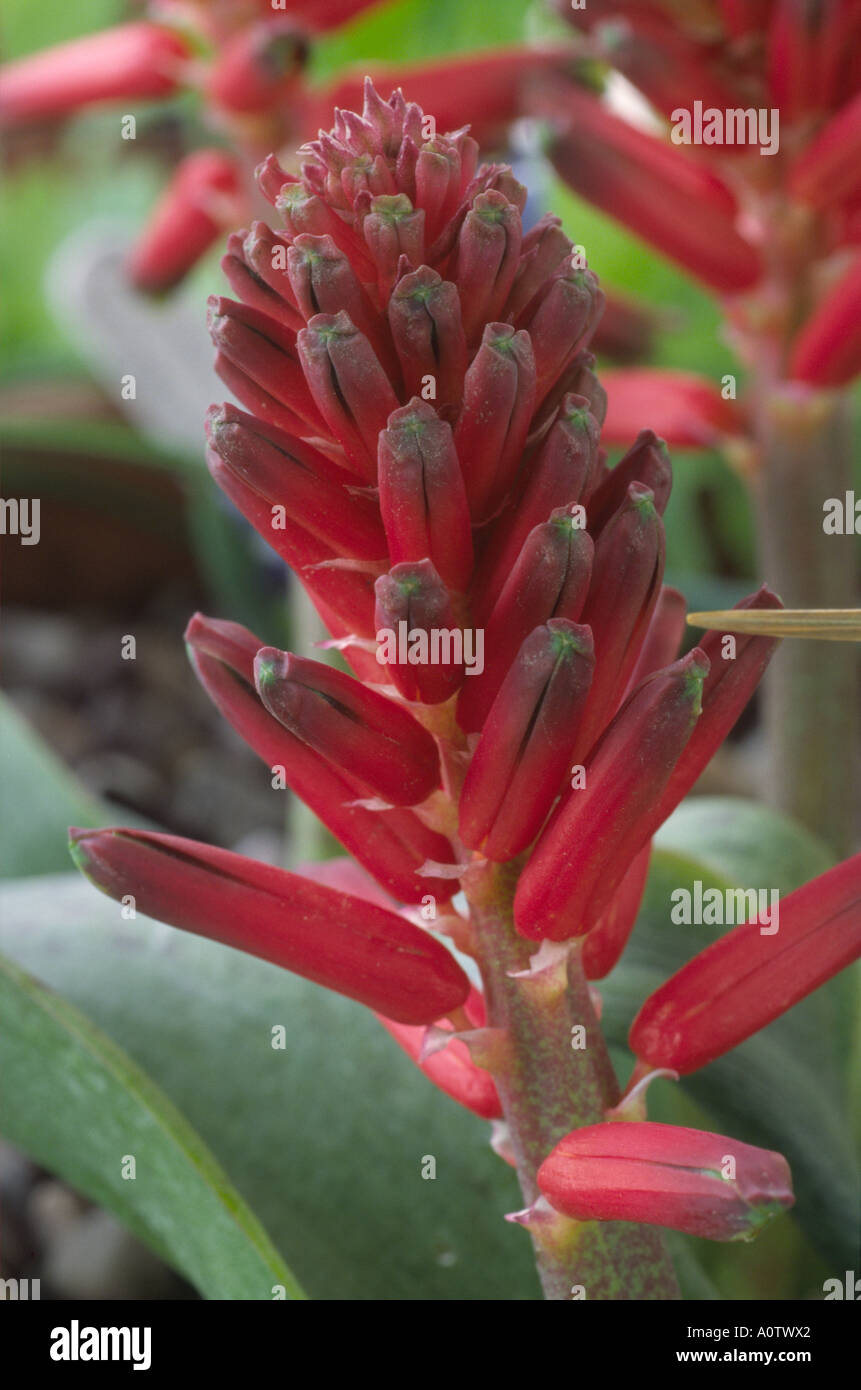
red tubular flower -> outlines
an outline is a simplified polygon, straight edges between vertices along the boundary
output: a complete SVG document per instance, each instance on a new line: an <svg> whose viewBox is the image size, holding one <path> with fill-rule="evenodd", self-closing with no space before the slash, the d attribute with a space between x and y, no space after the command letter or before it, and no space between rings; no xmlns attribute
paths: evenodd
<svg viewBox="0 0 861 1390"><path fill-rule="evenodd" d="M427 1027L400 1024L378 1013L378 1021L431 1082L458 1103L484 1119L491 1120L502 1118L502 1108L497 1090L491 1074L473 1061L468 1046L459 1039L454 1039L444 1048L422 1057L427 1036ZM349 859L332 859L299 866L300 872L322 884L373 902L385 908L392 907L391 899ZM462 1009L468 1021L476 1030L487 1024L484 996L472 987ZM435 1028L451 1031L454 1026L448 1017L435 1020Z"/></svg>
<svg viewBox="0 0 861 1390"><path fill-rule="evenodd" d="M302 326L302 316L299 312L287 269L286 255L289 244L283 236L271 230L265 222L255 221L248 232L242 234L242 256L250 271L292 312L289 326L297 329ZM283 306L279 311L284 312Z"/></svg>
<svg viewBox="0 0 861 1390"><path fill-rule="evenodd" d="M343 447L351 468L372 483L376 480L377 439L388 418L399 404L387 377L367 338L355 327L345 310L333 315L317 314L297 336L299 357L314 400L329 430Z"/></svg>
<svg viewBox="0 0 861 1390"><path fill-rule="evenodd" d="M306 234L295 238L287 251L288 279L297 305L306 324L319 313L330 315L345 312L354 326L367 338L380 361L391 372L396 369L396 360L388 336L383 330L369 295L360 282L344 252L330 236L317 237Z"/></svg>
<svg viewBox="0 0 861 1390"><path fill-rule="evenodd" d="M732 729L751 698L777 645L776 639L739 635L733 638L734 655L726 648L724 634L709 631L700 644L710 665L702 691L702 714L672 772L658 804L658 825L667 818L686 795ZM740 609L778 609L783 607L781 600L764 584L756 593L748 596L735 606Z"/></svg>
<svg viewBox="0 0 861 1390"><path fill-rule="evenodd" d="M143 21L83 37L4 65L0 73L0 119L10 121L62 116L84 106L116 100L158 98L172 95L181 85L183 67L191 53L186 43L177 32Z"/></svg>
<svg viewBox="0 0 861 1390"><path fill-rule="evenodd" d="M398 916L360 898L337 892L304 878L230 852L174 836L123 829L95 831L71 829L72 854L80 870L105 893L119 901L131 894L137 909L179 928L243 950L364 1004L403 1024L428 1023L460 1006L467 997L470 983L450 952L433 937Z"/></svg>
<svg viewBox="0 0 861 1390"><path fill-rule="evenodd" d="M520 211L499 192L490 191L477 197L462 224L457 244L456 265L457 280L464 294L464 332L471 343L487 323L497 320L512 288L520 257L522 238Z"/></svg>
<svg viewBox="0 0 861 1390"><path fill-rule="evenodd" d="M292 240L302 234L321 236L328 235L349 257L355 269L361 273L363 281L374 272L373 262L357 236L334 212L320 196L300 183L284 176L284 182L275 196L275 206L283 218L288 239ZM265 193L271 178L274 189L278 176L273 169L271 157L258 168L258 182Z"/></svg>
<svg viewBox="0 0 861 1390"><path fill-rule="evenodd" d="M599 920L584 938L582 950L583 967L586 977L590 980L601 979L608 975L622 956L637 919L646 885L651 855L652 844L649 840L634 857Z"/></svg>
<svg viewBox="0 0 861 1390"><path fill-rule="evenodd" d="M265 415L275 423L289 430L299 421L317 430L323 428L323 421L305 378L296 349L295 336L272 318L243 304L214 296L209 299L209 332L222 360L226 360L234 368L227 384L252 413ZM261 409L262 399L272 400L277 406L277 417ZM219 363L220 374L224 377L225 372Z"/></svg>
<svg viewBox="0 0 861 1390"><path fill-rule="evenodd" d="M544 522L558 508L582 501L593 488L599 465L598 443L600 428L585 397L568 394L564 399L553 424L534 457L518 476L507 508L495 523L487 542L473 582L473 612L482 617L505 583L531 530Z"/></svg>
<svg viewBox="0 0 861 1390"><path fill-rule="evenodd" d="M625 501L610 518L597 538L591 584L581 620L592 628L598 664L587 704L580 723L574 759L581 762L611 714L617 709L645 637L660 593L664 564L664 532L651 490L636 482L629 484Z"/></svg>
<svg viewBox="0 0 861 1390"><path fill-rule="evenodd" d="M455 431L455 447L463 463L467 495L473 520L481 521L493 512L510 487L519 465L536 402L536 366L530 335L503 323L491 323L485 327L480 347L467 371L464 383L464 402Z"/></svg>
<svg viewBox="0 0 861 1390"><path fill-rule="evenodd" d="M316 91L306 106L302 125L309 139L330 122L333 108L358 110L362 104L367 71L377 88L391 91L402 89L409 101L434 114L438 128L455 130L468 125L474 138L489 149L505 134L506 127L522 113L526 84L553 71L563 71L570 63L571 49L565 44L549 44L533 48L521 46L495 49L465 55L447 54L444 59L409 65L367 64L353 76L341 76Z"/></svg>
<svg viewBox="0 0 861 1390"><path fill-rule="evenodd" d="M717 387L709 380L691 373L643 368L610 369L602 374L607 396L607 414L602 433L603 442L610 446L627 442L645 420L669 445L680 448L712 448L722 439L740 432L740 408L737 403L723 400Z"/></svg>
<svg viewBox="0 0 861 1390"><path fill-rule="evenodd" d="M536 367L536 402L541 403L579 349L585 349L603 310L604 296L592 271L563 265L537 293L518 317L517 326L521 329L528 329L533 345Z"/></svg>
<svg viewBox="0 0 861 1390"><path fill-rule="evenodd" d="M456 623L448 590L430 560L398 564L375 582L377 658L405 699L427 704L440 704L455 694L464 679L462 630Z"/></svg>
<svg viewBox="0 0 861 1390"><path fill-rule="evenodd" d="M589 411L602 426L607 410L607 396L593 369L595 365L595 357L590 351L579 350L545 399L536 417L535 426L539 433L551 421L568 393L584 397L588 403Z"/></svg>
<svg viewBox="0 0 861 1390"><path fill-rule="evenodd" d="M858 92L858 71L857 60L858 46L861 41L861 13L853 0L828 0L819 17L819 31L816 37L813 54L816 73L816 103L819 110L833 110Z"/></svg>
<svg viewBox="0 0 861 1390"><path fill-rule="evenodd" d="M198 614L191 621L186 632L187 650L196 675L219 711L270 769L283 769L286 784L302 799L357 861L397 900L416 904L428 893L447 903L454 889L450 880L419 875L418 871L426 861L452 862L451 848L447 840L424 825L412 812L406 810L372 811L356 804L365 794L361 785L344 770L334 768L327 760L278 722L264 707L254 688L253 669L256 654L262 645L259 639L238 624L213 620Z"/></svg>
<svg viewBox="0 0 861 1390"><path fill-rule="evenodd" d="M669 1067L683 1075L698 1069L738 1045L861 956L861 857L860 853L789 894L780 905L777 931L773 922L763 931L758 918L740 925L693 958L646 1000L632 1025L628 1042L637 1056L654 1067Z"/></svg>
<svg viewBox="0 0 861 1390"><path fill-rule="evenodd" d="M571 84L554 83L543 86L536 100L537 111L564 125L550 146L549 154L560 176L578 192L720 292L732 293L751 287L761 275L758 251L735 230L736 208L731 192L714 174L653 137L638 130L610 112L593 95Z"/></svg>
<svg viewBox="0 0 861 1390"><path fill-rule="evenodd" d="M278 510L280 503L274 505L252 486L235 466L226 464L217 448L209 447L205 458L211 475L219 487L278 554L297 572L305 589L331 629L343 636L350 633L370 642L373 636L373 575L363 568L353 569L353 564L363 564L346 558L303 527L296 524ZM351 662L357 660L352 648L346 653ZM368 561L372 570L378 568L374 562Z"/></svg>
<svg viewBox="0 0 861 1390"><path fill-rule="evenodd" d="M713 1240L751 1240L765 1223L794 1204L789 1166L781 1154L744 1144L731 1138L679 1126L649 1122L609 1123L587 1126L564 1137L539 1169L537 1180L541 1192L557 1210L578 1221L631 1221L666 1227Z"/></svg>
<svg viewBox="0 0 861 1390"><path fill-rule="evenodd" d="M685 628L686 600L679 590L665 585L661 589L651 620L625 692L625 699L647 677L671 664L678 654ZM701 645L708 652L705 640Z"/></svg>
<svg viewBox="0 0 861 1390"><path fill-rule="evenodd" d="M655 803L668 780L699 715L703 681L708 671L708 659L697 647L687 656L645 682L629 699L598 742L585 768L585 786L568 792L545 828L519 881L515 897L515 922L522 935L535 939L562 940L586 932L600 921L632 858L651 837L663 818L656 814ZM599 671L601 655L596 643L596 666Z"/></svg>
<svg viewBox="0 0 861 1390"><path fill-rule="evenodd" d="M228 112L246 115L270 111L280 104L297 98L301 89L301 76L309 56L309 36L292 16L276 16L239 30L227 40L218 54L207 79L207 95L216 106Z"/></svg>
<svg viewBox="0 0 861 1390"><path fill-rule="evenodd" d="M487 857L499 861L511 860L535 838L555 799L565 773L576 734L577 723L592 677L594 658L591 630L560 618L553 618L526 637L492 706L466 776L459 804L460 837L469 848L480 849Z"/></svg>
<svg viewBox="0 0 861 1390"><path fill-rule="evenodd" d="M786 120L793 120L813 109L818 103L816 64L810 61L811 49L815 50L820 17L815 8L807 5L804 0L775 0L771 21L768 27L768 53L767 62L770 98L780 109Z"/></svg>
<svg viewBox="0 0 861 1390"><path fill-rule="evenodd" d="M467 1045L457 1038L422 1061L421 1057L427 1029L397 1023L379 1014L377 1019L432 1083L457 1102L484 1119L491 1120L501 1118L503 1112L496 1086L490 1073L473 1062ZM485 1024L484 998L477 990L472 988L463 1008L474 1028ZM438 1019L435 1026L450 1032L452 1025L449 1019Z"/></svg>
<svg viewBox="0 0 861 1390"><path fill-rule="evenodd" d="M522 240L520 260L506 305L506 312L514 321L524 311L549 278L569 259L573 250L573 245L562 229L561 219L547 212Z"/></svg>
<svg viewBox="0 0 861 1390"><path fill-rule="evenodd" d="M415 208L406 194L380 195L371 199L368 215L364 219L362 232L376 270L378 286L381 295L388 296L396 283L403 257L410 264L421 263L425 257L425 213L423 208ZM442 282L437 278L427 281L428 285ZM460 307L458 300L457 313L459 319ZM426 272L432 278L436 272Z"/></svg>
<svg viewBox="0 0 861 1390"><path fill-rule="evenodd" d="M369 560L386 558L386 537L376 505L350 485L350 476L308 444L266 422L226 404L211 407L207 418L207 440L221 462L236 475L238 483L252 489L271 508L270 530L280 527L280 512L338 554Z"/></svg>
<svg viewBox="0 0 861 1390"><path fill-rule="evenodd" d="M861 369L861 255L857 255L847 271L825 297L799 335L794 346L788 373L792 378L820 387L838 387L851 381Z"/></svg>
<svg viewBox="0 0 861 1390"><path fill-rule="evenodd" d="M794 196L819 208L833 207L840 202L853 198L861 191L861 92L855 98L833 116L819 132L815 139L801 151L792 166L789 178L789 186Z"/></svg>
<svg viewBox="0 0 861 1390"><path fill-rule="evenodd" d="M285 273L273 270L273 254L277 240L263 223L255 223L249 233L233 233L228 237L226 253L221 262L221 266L228 281L243 303L273 318L284 327L296 331L304 324ZM271 239L264 255L259 254L262 242L261 231L269 233ZM281 242L284 254L287 247Z"/></svg>
<svg viewBox="0 0 861 1390"><path fill-rule="evenodd" d="M149 292L163 292L177 284L223 232L225 227L240 214L237 209L244 197L241 167L232 155L217 149L196 151L181 162L129 257L128 268L132 282L138 289Z"/></svg>
<svg viewBox="0 0 861 1390"><path fill-rule="evenodd" d="M466 590L472 571L473 557L472 536L465 488L450 426L427 404L414 397L407 406L394 412L379 437L379 501L390 557L395 564L429 558L445 584L457 593Z"/></svg>
<svg viewBox="0 0 861 1390"><path fill-rule="evenodd" d="M591 338L591 345L595 352L618 362L625 362L647 359L652 356L659 319L657 312L646 304L614 292L607 292L604 310Z"/></svg>
<svg viewBox="0 0 861 1390"><path fill-rule="evenodd" d="M591 538L566 508L557 508L549 521L532 529L488 619L485 637L486 660L484 671L465 682L458 701L457 716L461 727L469 731L480 729L523 642L533 630L553 617L577 621L583 609L592 575L593 545Z"/></svg>
<svg viewBox="0 0 861 1390"><path fill-rule="evenodd" d="M404 274L395 285L389 301L388 318L406 390L418 393L432 380L438 407L460 407L468 358L461 313L460 297L456 286L425 266L412 274Z"/></svg>
<svg viewBox="0 0 861 1390"><path fill-rule="evenodd" d="M630 485L634 483L651 490L654 508L662 515L668 502L672 484L672 469L665 441L661 439L649 428L639 432L634 444L595 489L589 501L589 526L595 533L600 532L613 515L625 504Z"/></svg>
<svg viewBox="0 0 861 1390"><path fill-rule="evenodd" d="M610 29L602 45L603 51L615 67L668 119L680 107L692 108L694 101L699 99L704 107L731 108L743 104L744 91L728 63L721 66L719 49L717 54L699 41L681 32L674 19L643 10L629 16L626 24Z"/></svg>
<svg viewBox="0 0 861 1390"><path fill-rule="evenodd" d="M425 800L440 783L439 759L434 739L406 709L352 677L327 665L264 646L255 656L255 686L266 709L286 728L337 766L342 764L371 791L394 805L410 806Z"/></svg>

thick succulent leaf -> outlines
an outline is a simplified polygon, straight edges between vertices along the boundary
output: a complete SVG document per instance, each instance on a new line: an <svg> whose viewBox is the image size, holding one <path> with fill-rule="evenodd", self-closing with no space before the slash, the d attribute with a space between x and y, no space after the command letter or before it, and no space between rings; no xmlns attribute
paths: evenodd
<svg viewBox="0 0 861 1390"><path fill-rule="evenodd" d="M0 695L0 764L3 774L3 794L0 800L0 876L6 877L48 873L65 869L68 863L66 828L70 823L93 827L104 822L106 811L73 777L16 710L7 697Z"/></svg>
<svg viewBox="0 0 861 1390"><path fill-rule="evenodd" d="M0 958L0 1112L4 1136L86 1195L115 1212L131 1230L183 1273L206 1298L232 1300L296 1299L305 1296L259 1224L195 1131L147 1075L77 1008L45 988L10 961Z"/></svg>

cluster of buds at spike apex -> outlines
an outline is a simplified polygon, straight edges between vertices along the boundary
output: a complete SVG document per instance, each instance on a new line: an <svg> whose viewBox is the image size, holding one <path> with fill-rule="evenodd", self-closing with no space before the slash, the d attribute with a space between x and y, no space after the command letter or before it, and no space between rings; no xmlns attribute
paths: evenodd
<svg viewBox="0 0 861 1390"><path fill-rule="evenodd" d="M601 1123L572 1132L562 1140L538 1169L538 1188L556 1210L577 1221L626 1221L661 1226L718 1241L751 1240L765 1223L794 1204L789 1167L780 1154L746 1145L730 1138L688 1128L649 1122Z"/></svg>
<svg viewBox="0 0 861 1390"><path fill-rule="evenodd" d="M857 332L860 273L852 266L841 281L848 255L857 252L861 187L861 73L854 57L861 39L861 10L854 0L817 5L788 0L763 5L726 3L704 7L643 4L636 0L574 9L564 0L554 0L566 22L586 32L589 55L619 71L667 121L664 128L648 134L614 113L595 91L572 70L534 83L531 108L551 125L550 156L562 178L576 190L721 294L752 294L751 302L731 308L736 325L755 336L763 330L783 336L790 377L821 387L843 386L861 371L861 340ZM775 302L768 248L776 245L814 269L812 294L798 313ZM674 442L682 443L669 428L679 406L648 417ZM705 419L696 411L689 424L707 428L713 407L706 401Z"/></svg>
<svg viewBox="0 0 861 1390"><path fill-rule="evenodd" d="M72 853L79 867L103 892L119 900L132 894L138 910L183 929L241 949L360 1002L403 1024L429 1023L464 1004L470 984L451 953L434 938L397 915L364 900L325 887L310 880L224 850L172 836L122 829L99 831L72 830Z"/></svg>

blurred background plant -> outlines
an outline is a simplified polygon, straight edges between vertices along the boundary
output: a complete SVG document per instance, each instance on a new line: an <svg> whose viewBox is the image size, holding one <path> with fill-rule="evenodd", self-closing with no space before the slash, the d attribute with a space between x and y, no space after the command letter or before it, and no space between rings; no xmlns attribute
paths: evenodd
<svg viewBox="0 0 861 1390"><path fill-rule="evenodd" d="M179 36L165 90L114 101L69 101L21 109L3 125L4 214L0 231L0 424L5 496L42 499L39 547L6 542L5 702L0 709L4 769L1 948L17 963L2 975L3 1131L23 1149L0 1165L0 1198L11 1198L2 1273L42 1273L55 1297L177 1296L103 1216L107 1207L206 1297L251 1297L252 1273L291 1290L284 1254L314 1297L537 1298L528 1251L499 1218L517 1200L475 1117L454 1113L354 1008L259 964L138 919L133 932L68 872L65 825L151 824L273 860L283 856L284 800L199 694L183 656L181 635L195 607L244 623L274 645L306 647L286 595L290 577L218 497L203 464L202 417L216 395L204 300L226 288L219 266L224 228L263 213L251 200L253 162L277 144L288 164L293 146L354 96L361 74L389 71L446 126L473 120L487 156L508 158L533 192L532 218L554 211L612 295L596 349L610 397L613 457L649 424L674 440L675 487L667 514L668 582L682 589L691 608L728 607L765 577L756 556L749 439L741 405L720 401L720 381L733 375L743 402L752 364L722 329L722 307L699 277L565 184L541 148L564 133L543 99L561 88L594 102L600 88L619 118L667 129L619 74L621 52L579 39L541 0L297 3L293 34L279 10L275 48L242 47L272 13L266 3L132 4L92 0L85 6L6 0L2 55L9 67L53 46L134 23L165 22ZM743 1252L680 1238L676 1252L688 1297L819 1297L823 1278L852 1264L861 1065L856 983L848 973L780 1023L668 1096L656 1118L716 1128L789 1153L801 1198L797 1214ZM639 998L691 951L666 928L668 888L690 880L792 889L833 862L821 839L736 797L761 797L767 764L760 717L752 707L692 801L664 831L632 954L609 982L605 1009L620 1041ZM146 1150L160 1179L145 1190L107 1173L89 1133L115 1133L118 1155ZM251 1204L281 1255L261 1241L250 1212L237 1229L228 1217L219 1174L190 1162L206 1144ZM176 174L211 149L236 176L199 205ZM262 52L275 55L279 80L243 110L234 78ZM419 1156L436 1154L440 1179L416 1189ZM178 263L165 256L190 216L195 232ZM290 1025L286 1055L269 1046L269 1023ZM664 371L687 372L697 391L668 390ZM148 1148L154 1112L168 1137L160 1153ZM216 1236L206 1249L195 1230L204 1214ZM63 994L62 1009L19 966ZM387 1095L386 1114L363 1100L369 1091ZM126 636L135 636L136 660L120 657ZM125 115L135 116L135 139L122 138ZM98 1206L54 1185L51 1172ZM165 1196L178 1169L187 1185ZM360 1214L383 1212L372 1230Z"/></svg>

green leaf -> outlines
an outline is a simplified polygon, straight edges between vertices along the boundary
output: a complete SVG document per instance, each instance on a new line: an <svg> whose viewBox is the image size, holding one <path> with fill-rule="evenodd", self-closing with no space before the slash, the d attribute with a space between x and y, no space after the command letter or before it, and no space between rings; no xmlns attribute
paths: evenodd
<svg viewBox="0 0 861 1390"><path fill-rule="evenodd" d="M0 1105L4 1136L91 1198L112 1210L140 1237L177 1268L209 1299L272 1300L274 1285L283 1285L289 1299L305 1297L261 1228L196 1133L140 1068L74 1006L45 989L11 962L0 958ZM130 1155L136 1160L134 1177L122 1176Z"/></svg>
<svg viewBox="0 0 861 1390"><path fill-rule="evenodd" d="M748 800L732 797L693 797L684 802L660 829L656 838L656 846L689 855L740 887L774 887L784 896L811 879L827 871L835 862L834 854L824 842L789 817Z"/></svg>
<svg viewBox="0 0 861 1390"><path fill-rule="evenodd" d="M28 0L4 0L4 59L9 61L34 51L96 31L120 21L124 16L124 7L120 0L89 0L86 6L69 5L66 0L42 0L35 6Z"/></svg>
<svg viewBox="0 0 861 1390"><path fill-rule="evenodd" d="M396 0L391 4L374 7L347 26L322 37L314 46L312 57L312 74L317 79L333 78L345 67L366 60L402 64L419 62L450 53L515 44L524 40L529 0L496 0L491 15L484 5L466 4L461 0L435 0L431 6L424 0Z"/></svg>
<svg viewBox="0 0 861 1390"><path fill-rule="evenodd" d="M0 876L6 877L48 873L68 866L67 830L68 824L79 824L84 827L97 826L107 818L105 808L80 785L15 709L6 697L0 694L0 765L3 781L3 794L0 798Z"/></svg>
<svg viewBox="0 0 861 1390"><path fill-rule="evenodd" d="M858 1153L852 1137L847 1068L857 996L852 973L847 970L735 1050L673 1086L658 1081L650 1096L650 1114L682 1124L698 1122L679 1118L678 1103L698 1106L708 1126L737 1139L784 1152L792 1167L797 1200L794 1216L809 1240L838 1269L853 1261L858 1239ZM725 927L678 926L670 922L670 893L699 879L705 887L777 888L783 895L830 867L830 853L806 831L765 808L731 798L694 798L676 812L659 834L646 894L638 923L622 962L602 986L604 1026L615 1045L622 1045L633 1017L646 997L683 963L720 936Z"/></svg>
<svg viewBox="0 0 861 1390"><path fill-rule="evenodd" d="M489 1126L458 1107L427 1081L366 1010L262 962L142 918L122 922L119 908L74 874L5 885L0 892L0 948L83 1009L153 1077L196 1128L256 1212L310 1296L327 1299L527 1300L540 1298L528 1237L502 1218L522 1204L515 1176L488 1148ZM428 1155L436 1159L436 1179L422 1179L422 1162ZM285 1048L273 1047L273 1027L285 1028Z"/></svg>

